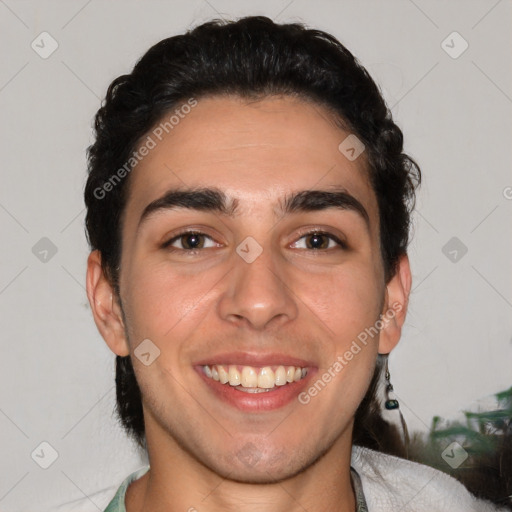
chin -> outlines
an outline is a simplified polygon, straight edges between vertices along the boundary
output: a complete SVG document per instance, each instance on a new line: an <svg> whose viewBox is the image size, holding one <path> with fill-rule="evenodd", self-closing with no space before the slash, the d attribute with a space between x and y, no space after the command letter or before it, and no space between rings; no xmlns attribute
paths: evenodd
<svg viewBox="0 0 512 512"><path fill-rule="evenodd" d="M266 453L260 453L257 447L249 442L236 452L232 453L222 460L222 464L209 468L224 478L231 481L249 484L269 484L281 482L294 477L312 466L322 457L324 453L318 453L309 457L300 449L284 451L280 448L272 452L267 449Z"/></svg>
<svg viewBox="0 0 512 512"><path fill-rule="evenodd" d="M287 472L283 471L282 475L275 476L268 473L258 474L246 474L233 472L226 476L225 478L230 481L245 484L260 485L264 485L275 484L286 480L294 476L293 474L289 474L289 469Z"/></svg>
<svg viewBox="0 0 512 512"><path fill-rule="evenodd" d="M261 463L257 468L241 466L236 467L224 468L216 472L226 479L237 483L266 485L281 482L293 477L302 472L305 468L295 468L289 465L284 465L281 467L275 467L275 465Z"/></svg>

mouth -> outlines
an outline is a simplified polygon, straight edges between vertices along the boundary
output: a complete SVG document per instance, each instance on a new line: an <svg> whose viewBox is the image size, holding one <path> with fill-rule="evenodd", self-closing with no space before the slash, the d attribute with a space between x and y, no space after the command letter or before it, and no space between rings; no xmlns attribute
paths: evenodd
<svg viewBox="0 0 512 512"><path fill-rule="evenodd" d="M303 367L281 365L260 367L232 365L204 365L202 368L204 374L209 378L224 385L228 385L239 391L249 393L255 393L268 392L276 387L285 386L291 383L299 381L306 377L308 369Z"/></svg>
<svg viewBox="0 0 512 512"><path fill-rule="evenodd" d="M282 361L282 364L260 364L238 364L231 360L230 362L199 364L195 366L197 372L210 391L219 399L245 412L260 412L273 410L283 407L291 402L305 387L315 372L316 368L308 363L297 360L292 361ZM246 356L241 359L251 359Z"/></svg>

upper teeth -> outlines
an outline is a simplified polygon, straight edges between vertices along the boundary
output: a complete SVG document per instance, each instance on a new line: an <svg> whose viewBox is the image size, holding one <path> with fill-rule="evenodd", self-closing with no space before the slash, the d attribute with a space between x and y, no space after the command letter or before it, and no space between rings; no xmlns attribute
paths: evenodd
<svg viewBox="0 0 512 512"><path fill-rule="evenodd" d="M202 367L206 376L223 384L228 384L235 387L240 386L247 388L257 388L270 389L276 386L282 386L290 382L298 381L307 374L307 369L299 367L291 366L286 367L281 365L274 368L267 366L261 368L248 366L239 367L235 365L206 365Z"/></svg>

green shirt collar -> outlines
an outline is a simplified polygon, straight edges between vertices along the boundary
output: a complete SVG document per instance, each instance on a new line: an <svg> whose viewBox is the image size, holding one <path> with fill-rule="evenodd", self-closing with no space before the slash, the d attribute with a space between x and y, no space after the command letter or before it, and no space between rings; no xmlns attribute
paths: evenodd
<svg viewBox="0 0 512 512"><path fill-rule="evenodd" d="M128 476L123 482L116 493L116 494L107 507L104 512L126 512L125 503L125 497L127 489L131 483L144 475L149 470L149 466L142 468ZM364 494L360 477L356 470L351 466L351 479L356 499L356 512L368 512L368 510Z"/></svg>

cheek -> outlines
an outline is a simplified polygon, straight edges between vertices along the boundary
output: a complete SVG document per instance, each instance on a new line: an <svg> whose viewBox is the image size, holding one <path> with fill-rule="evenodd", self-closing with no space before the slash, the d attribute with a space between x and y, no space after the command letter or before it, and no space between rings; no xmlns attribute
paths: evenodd
<svg viewBox="0 0 512 512"><path fill-rule="evenodd" d="M384 285L378 281L378 276L368 272L368 268L356 265L352 265L323 275L306 276L302 274L297 274L292 289L305 305L304 312L323 329L336 344L336 350L342 349L345 344L353 339L357 338L358 334L373 325L378 320L384 295Z"/></svg>
<svg viewBox="0 0 512 512"><path fill-rule="evenodd" d="M204 308L211 306L208 292L221 277L222 272L212 270L194 275L181 275L175 271L170 271L169 266L164 263L139 265L126 273L125 288L127 299L125 305L128 320L132 331L145 337L153 336L157 339L163 340L171 336L175 338L179 334L180 339L184 334L184 328L198 324L198 319L204 318Z"/></svg>

